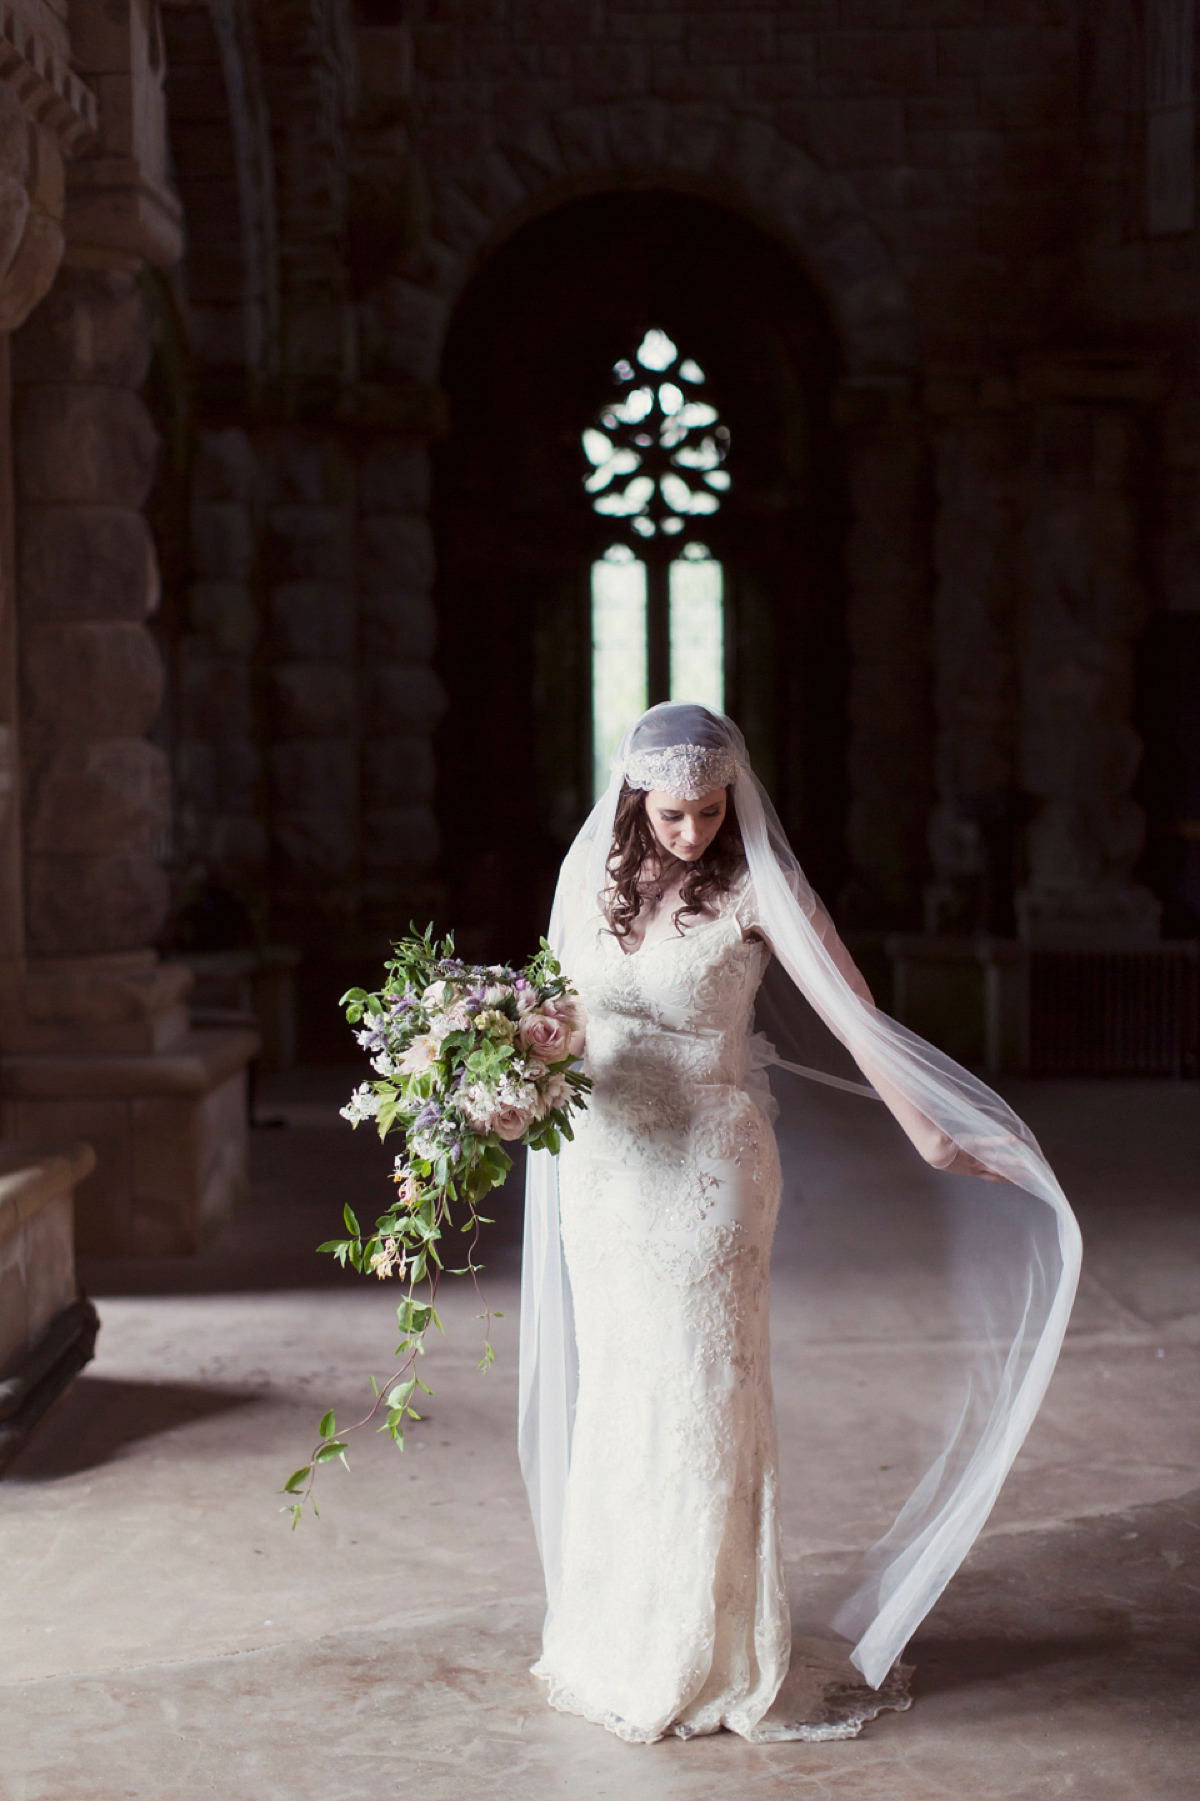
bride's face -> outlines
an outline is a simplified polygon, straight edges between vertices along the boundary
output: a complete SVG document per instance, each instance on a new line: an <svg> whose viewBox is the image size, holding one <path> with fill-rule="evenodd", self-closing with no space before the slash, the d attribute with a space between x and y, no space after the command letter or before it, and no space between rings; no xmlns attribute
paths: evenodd
<svg viewBox="0 0 1200 1801"><path fill-rule="evenodd" d="M646 795L646 812L656 839L669 854L685 862L694 862L702 855L714 838L725 816L727 804L727 790L722 787L713 790L695 800L684 800L656 790Z"/></svg>

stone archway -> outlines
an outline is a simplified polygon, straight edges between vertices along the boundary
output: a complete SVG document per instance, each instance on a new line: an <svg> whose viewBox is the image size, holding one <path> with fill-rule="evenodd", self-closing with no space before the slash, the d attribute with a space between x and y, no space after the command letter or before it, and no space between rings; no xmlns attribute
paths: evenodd
<svg viewBox="0 0 1200 1801"><path fill-rule="evenodd" d="M439 804L455 925L480 929L479 954L496 955L535 937L547 910L553 873L591 798L591 644L589 569L613 537L583 492L580 433L608 392L613 365L654 325L664 326L700 364L732 437L733 486L714 521L689 532L710 546L723 565L727 629L726 692L810 870L823 889L837 889L844 873L846 682L842 540L847 516L830 405L840 369L836 340L819 300L781 247L727 209L671 189L592 193L526 222L480 268L457 308L442 367L454 427L435 455L434 515L439 561L440 672L451 702L438 747ZM493 753L480 755L480 718L498 722Z"/></svg>
<svg viewBox="0 0 1200 1801"><path fill-rule="evenodd" d="M381 370L398 382L436 383L453 311L473 275L521 227L567 203L597 192L663 190L705 199L744 219L782 247L821 300L837 341L841 389L835 409L848 507L844 628L852 653L846 698L850 735L847 759L851 790L846 827L852 917L866 923L916 918L927 864L926 825L932 801L932 672L928 665L931 597L928 557L929 472L925 428L915 406L915 333L905 285L888 248L845 178L825 170L774 127L761 120L648 100L564 109L499 132L493 145L457 162L441 154L434 169L429 232L421 252L367 301L363 318Z"/></svg>
<svg viewBox="0 0 1200 1801"><path fill-rule="evenodd" d="M450 316L475 267L521 224L586 193L613 188L665 188L694 193L740 213L784 245L813 282L835 325L846 371L857 378L908 371L914 364L914 330L905 286L890 252L845 177L827 171L768 122L731 113L723 119L651 99L618 104L574 107L503 133L496 145L456 164L439 161L431 195L428 279L394 279L381 299L381 320L388 337L418 379L435 380Z"/></svg>

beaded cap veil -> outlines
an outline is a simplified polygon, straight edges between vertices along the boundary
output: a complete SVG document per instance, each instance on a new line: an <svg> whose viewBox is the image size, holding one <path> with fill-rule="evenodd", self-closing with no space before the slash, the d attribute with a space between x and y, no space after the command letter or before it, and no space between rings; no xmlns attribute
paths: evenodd
<svg viewBox="0 0 1200 1801"><path fill-rule="evenodd" d="M622 771L630 787L645 791L661 791L679 799L694 801L720 787L731 787L737 778L738 758L714 718L702 707L678 704L646 713L630 735L629 749ZM677 736L678 742L665 742Z"/></svg>
<svg viewBox="0 0 1200 1801"><path fill-rule="evenodd" d="M1079 1228L1057 1181L1028 1128L986 1084L878 1009L806 879L733 721L699 706L668 702L645 713L626 734L613 759L611 779L563 861L548 936L569 977L573 953L606 930L603 903L617 804L624 783L693 800L719 786L729 787L745 851L756 926L775 956L764 990L783 997L782 1030L797 1016L801 1041L810 1021L829 1048L831 1070L848 1051L871 1086L785 1063L760 1037L750 1041L747 1060L817 1076L811 1085L780 1074L772 1084L783 1106L785 1193L816 1194L833 1164L806 1148L804 1132L788 1134L788 1092L817 1100L847 1087L879 1096L897 1124L876 1107L885 1129L874 1184L884 1220L913 1205L914 1150L937 1170L957 1160L991 1176L927 1173L941 1262L921 1275L936 1285L946 1271L970 1301L954 1354L945 1422L892 1524L859 1564L830 1623L835 1632L853 1641L852 1660L877 1687L964 1557L983 1526L1041 1402L1065 1331L1080 1267ZM552 1611L559 1582L562 1515L577 1377L571 1294L559 1233L557 1161L542 1151L528 1156L521 1318L521 1455ZM861 1099L831 1098L830 1128L862 1139ZM913 1366L914 1407L928 1392L927 1370ZM857 1198L842 1191L829 1204L842 1220ZM872 1442L866 1468L889 1469ZM866 1227L854 1240L857 1256L873 1230ZM653 1381L649 1370L625 1378Z"/></svg>

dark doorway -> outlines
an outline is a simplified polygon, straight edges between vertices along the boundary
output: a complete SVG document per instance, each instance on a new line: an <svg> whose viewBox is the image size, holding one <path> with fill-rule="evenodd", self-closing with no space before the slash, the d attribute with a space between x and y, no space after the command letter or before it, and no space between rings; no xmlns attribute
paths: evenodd
<svg viewBox="0 0 1200 1801"><path fill-rule="evenodd" d="M592 800L590 570L612 536L585 493L581 434L613 392L613 369L656 327L705 369L706 386L728 430L731 485L703 536L724 567L727 629L726 707L745 730L754 759L819 890L836 892L843 870L846 657L841 557L846 514L829 411L839 367L836 343L815 294L784 250L733 213L697 199L665 192L617 192L574 202L516 232L478 273L458 308L443 361L453 429L437 455L435 495L441 672L451 698L437 753L450 906L465 952L490 958L523 955L545 926L556 865Z"/></svg>

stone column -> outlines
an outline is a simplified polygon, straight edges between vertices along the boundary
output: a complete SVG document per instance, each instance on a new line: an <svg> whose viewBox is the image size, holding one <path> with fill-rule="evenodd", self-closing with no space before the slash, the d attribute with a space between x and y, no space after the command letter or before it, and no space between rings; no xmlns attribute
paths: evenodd
<svg viewBox="0 0 1200 1801"><path fill-rule="evenodd" d="M269 724L273 893L278 928L285 936L321 934L321 949L328 949L330 932L342 940L353 927L358 906L359 816L356 775L359 710L356 674L354 497L353 461L337 435L296 430L274 432L261 443L268 498L264 559L270 629Z"/></svg>
<svg viewBox="0 0 1200 1801"><path fill-rule="evenodd" d="M852 514L847 550L847 633L851 650L849 776L851 796L847 834L853 869L841 909L848 927L894 925L917 916L927 863L924 837L931 804L930 574L927 553L929 505L927 457L922 424L912 406L907 381L847 383L839 400Z"/></svg>
<svg viewBox="0 0 1200 1801"><path fill-rule="evenodd" d="M166 918L168 891L160 855L171 817L166 757L144 738L158 715L162 692L161 660L144 622L159 601L155 549L142 509L153 476L159 438L139 393L152 349L141 296L133 274L68 270L18 341L14 370L20 597L27 804L26 944L34 957L128 956L154 940Z"/></svg>
<svg viewBox="0 0 1200 1801"><path fill-rule="evenodd" d="M925 893L925 928L928 933L1012 933L1013 841L1017 828L1017 563L1019 524L1016 485L1021 432L1010 398L1007 408L940 419L936 433L936 518L934 530L937 745L935 764L937 800L930 822L929 843L935 874Z"/></svg>
<svg viewBox="0 0 1200 1801"><path fill-rule="evenodd" d="M362 674L361 788L363 803L364 922L394 934L407 897L417 909L439 852L438 830L433 811L434 763L431 734L445 707L445 694L430 664L437 630L433 602L434 549L429 519L430 473L428 452L422 440L381 434L367 439L359 461L360 618L359 640Z"/></svg>
<svg viewBox="0 0 1200 1801"><path fill-rule="evenodd" d="M86 1137L98 1151L97 1168L80 1189L77 1222L81 1247L112 1252L189 1250L229 1209L245 1168L244 1065L256 1042L251 1032L191 1033L185 1001L192 977L184 967L160 963L152 945L166 918L170 784L165 756L146 739L161 700L161 662L145 621L158 602L157 562L142 508L153 474L158 437L139 393L151 352L150 329L136 276L129 271L71 268L17 339L14 356L25 827L25 975L5 1021L3 1076L5 1128L25 1138Z"/></svg>
<svg viewBox="0 0 1200 1801"><path fill-rule="evenodd" d="M0 95L0 1053L8 1042L24 979L25 924L10 365L10 336L46 293L58 269L63 250L64 158L93 132L97 114L95 98L70 68L65 20L34 3L9 20ZM0 1103L0 1470L14 1455L45 1411L91 1355L98 1323L92 1304L77 1294L73 1224L75 1184L93 1167L94 1153L84 1142L54 1147L44 1142L26 1146Z"/></svg>
<svg viewBox="0 0 1200 1801"><path fill-rule="evenodd" d="M262 767L254 720L254 658L260 635L259 607L253 581L262 508L262 471L244 430L203 430L198 436L192 476L191 528L196 579L189 594L189 628L178 651L178 731L176 753L179 788L175 862L180 869L201 871L253 912L254 894L262 892L267 860Z"/></svg>
<svg viewBox="0 0 1200 1801"><path fill-rule="evenodd" d="M1145 829L1142 811L1130 795L1142 749L1131 724L1134 636L1144 620L1145 599L1138 572L1133 483L1140 450L1139 427L1131 409L1113 405L1048 400L1034 406L1022 546L1021 757L1026 788L1038 805L1028 833L1029 882L1016 901L1021 936L1034 946L1114 949L1155 940L1160 909L1152 894L1133 879Z"/></svg>

